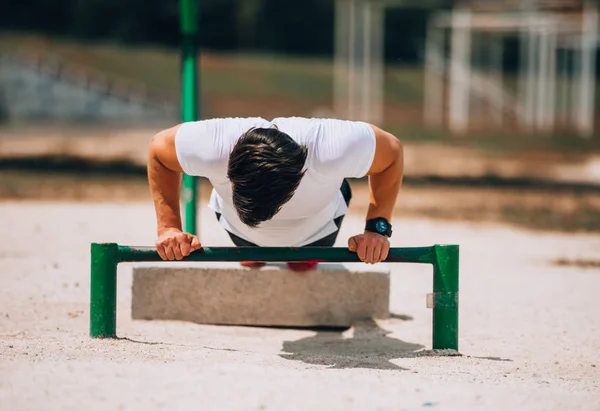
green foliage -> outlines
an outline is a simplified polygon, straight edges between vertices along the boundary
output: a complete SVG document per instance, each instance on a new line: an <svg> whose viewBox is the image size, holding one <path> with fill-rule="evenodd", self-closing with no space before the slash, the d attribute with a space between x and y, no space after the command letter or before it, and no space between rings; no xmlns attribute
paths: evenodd
<svg viewBox="0 0 600 411"><path fill-rule="evenodd" d="M200 5L200 44L203 49L222 50L241 50L310 55L332 55L333 49L334 0L306 0L293 2L278 0L198 0ZM179 25L179 0L31 0L26 2L13 2L0 13L0 26L3 30L35 32L96 41L112 41L128 44L148 44L166 46L175 46L180 42ZM420 59L424 33L426 12L422 10L398 9L391 8L386 19L386 48L388 56L392 61L415 61Z"/></svg>

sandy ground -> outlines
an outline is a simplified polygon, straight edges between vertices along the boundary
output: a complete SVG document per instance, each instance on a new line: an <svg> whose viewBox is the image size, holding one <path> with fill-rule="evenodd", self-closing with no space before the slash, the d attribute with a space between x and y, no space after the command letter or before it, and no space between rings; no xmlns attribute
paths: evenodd
<svg viewBox="0 0 600 411"><path fill-rule="evenodd" d="M0 248L0 410L34 410L319 409L392 410L433 408L447 410L600 410L600 272L596 264L585 267L552 264L555 259L598 260L600 235L564 234L518 230L500 225L397 219L393 246L410 246L453 242L461 245L460 356L444 356L429 351L431 340L431 311L425 307L425 294L431 291L431 269L423 265L392 265L391 309L395 314L391 320L361 323L346 331L336 331L207 326L187 323L131 321L130 314L131 265L121 265L118 288L118 340L94 340L88 337L89 269L89 242L115 241L123 244L150 245L154 238L153 208L148 203L0 202L0 224L3 239ZM202 238L211 245L229 245L226 235L217 228L212 214L202 213ZM363 227L359 215L348 216L338 244Z"/></svg>

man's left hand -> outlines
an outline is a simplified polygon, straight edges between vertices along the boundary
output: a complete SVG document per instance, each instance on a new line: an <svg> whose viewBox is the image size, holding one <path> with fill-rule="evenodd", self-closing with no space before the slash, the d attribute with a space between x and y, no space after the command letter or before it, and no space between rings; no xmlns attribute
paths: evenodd
<svg viewBox="0 0 600 411"><path fill-rule="evenodd" d="M351 237L348 241L348 247L350 251L357 253L361 261L370 264L374 264L383 261L387 258L390 246L388 238L380 234L368 231L365 231L365 233Z"/></svg>

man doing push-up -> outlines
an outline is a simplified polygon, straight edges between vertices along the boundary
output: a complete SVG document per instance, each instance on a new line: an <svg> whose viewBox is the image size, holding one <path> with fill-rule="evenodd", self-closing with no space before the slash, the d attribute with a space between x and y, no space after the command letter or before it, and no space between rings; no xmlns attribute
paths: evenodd
<svg viewBox="0 0 600 411"><path fill-rule="evenodd" d="M364 231L348 239L348 247L367 263L375 263L385 260L389 250L389 238L392 233L390 222L403 177L403 147L395 136L367 122L294 117L269 120L261 118L225 118L183 123L158 133L152 139L149 147L148 176L156 212L158 235L156 247L163 260L179 260L202 247L198 237L182 231L180 212L181 173L205 177L211 182L213 189L209 205L236 246L333 246L352 195L347 179L368 176L370 196ZM294 270L306 270L316 268L315 262L287 263ZM257 262L241 262L245 266L258 268L265 264Z"/></svg>

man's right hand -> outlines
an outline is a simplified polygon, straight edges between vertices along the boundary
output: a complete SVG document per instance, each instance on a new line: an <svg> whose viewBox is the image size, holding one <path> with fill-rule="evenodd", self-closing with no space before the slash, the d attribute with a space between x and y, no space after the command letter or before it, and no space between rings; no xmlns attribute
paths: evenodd
<svg viewBox="0 0 600 411"><path fill-rule="evenodd" d="M165 231L160 235L155 244L160 257L164 260L180 260L188 255L192 252L201 248L201 244L199 238L196 236L174 228Z"/></svg>

